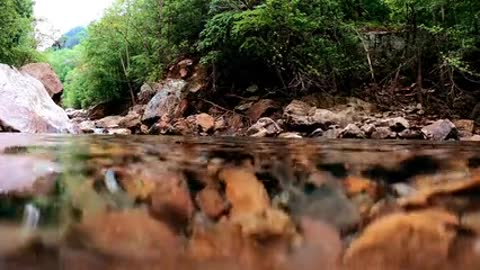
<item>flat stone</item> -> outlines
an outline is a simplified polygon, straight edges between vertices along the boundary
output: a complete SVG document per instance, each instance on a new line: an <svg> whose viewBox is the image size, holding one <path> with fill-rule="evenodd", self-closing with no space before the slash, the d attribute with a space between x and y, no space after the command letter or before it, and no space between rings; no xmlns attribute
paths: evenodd
<svg viewBox="0 0 480 270"><path fill-rule="evenodd" d="M291 132L287 132L285 133L281 133L278 137L278 138L295 139L299 139L303 138L299 133Z"/></svg>

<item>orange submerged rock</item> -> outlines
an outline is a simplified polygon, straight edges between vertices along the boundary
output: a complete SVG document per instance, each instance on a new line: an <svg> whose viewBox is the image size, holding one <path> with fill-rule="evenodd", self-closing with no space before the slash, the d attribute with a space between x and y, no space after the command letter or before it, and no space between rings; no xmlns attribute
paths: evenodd
<svg viewBox="0 0 480 270"><path fill-rule="evenodd" d="M355 177L351 176L344 180L344 185L346 193L349 196L353 196L362 193L367 193L370 197L375 198L377 198L379 194L378 193L378 187L376 183L368 179L359 177Z"/></svg>
<svg viewBox="0 0 480 270"><path fill-rule="evenodd" d="M459 225L459 221L457 217L445 211L439 210L426 210L405 214L393 214L379 219L366 228L359 238L355 240L347 251L344 257L345 270L349 270L366 269L377 270L392 269L390 270L411 269L425 270L432 269L444 269L445 264L448 259L450 247L453 243L457 233L454 227Z"/></svg>
<svg viewBox="0 0 480 270"><path fill-rule="evenodd" d="M167 225L152 218L145 211L139 210L132 210L128 211L106 213L86 218L83 222L72 227L67 234L67 244L83 250L88 250L114 257L133 260L169 256L181 251L181 243L178 237L169 229Z"/></svg>
<svg viewBox="0 0 480 270"><path fill-rule="evenodd" d="M171 172L171 173L163 175L163 179L157 182L156 188L151 195L151 209L154 214L163 220L164 220L175 226L181 225L186 225L192 217L195 210L186 181L181 174Z"/></svg>
<svg viewBox="0 0 480 270"><path fill-rule="evenodd" d="M209 217L213 219L216 219L222 215L228 209L228 205L221 195L215 188L207 187L198 193L196 197L196 201L201 210Z"/></svg>
<svg viewBox="0 0 480 270"><path fill-rule="evenodd" d="M233 217L244 214L250 214L262 212L266 209L270 207L270 200L263 184L259 182L255 175L251 172L245 170L232 168L228 168L221 171L219 175L220 179L226 183L226 196L232 206L231 215Z"/></svg>

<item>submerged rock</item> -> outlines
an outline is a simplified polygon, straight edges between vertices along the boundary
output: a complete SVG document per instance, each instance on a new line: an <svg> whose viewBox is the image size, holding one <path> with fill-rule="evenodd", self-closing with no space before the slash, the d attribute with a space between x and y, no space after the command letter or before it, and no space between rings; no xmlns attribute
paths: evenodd
<svg viewBox="0 0 480 270"><path fill-rule="evenodd" d="M322 176L314 174L310 177L310 181L317 184L314 184L307 186L306 195L295 196L290 203L290 209L299 215L306 216L331 224L340 231L345 232L350 230L356 227L361 219L359 211L355 205L348 198L342 188L332 181Z"/></svg>
<svg viewBox="0 0 480 270"><path fill-rule="evenodd" d="M455 250L452 249L457 233L457 229L459 222L456 216L445 211L437 210L427 210L406 214L393 214L380 219L369 226L362 234L359 238L355 240L345 254L344 261L346 268L350 270L363 269L381 270L386 269L398 270L405 269L450 269L447 264Z"/></svg>
<svg viewBox="0 0 480 270"><path fill-rule="evenodd" d="M157 176L157 181L155 190L151 193L151 211L159 218L175 227L186 225L188 221L192 218L194 211L194 207L186 181L181 174L172 172L170 173L166 173Z"/></svg>
<svg viewBox="0 0 480 270"><path fill-rule="evenodd" d="M152 218L145 211L139 210L129 210L129 211L105 213L85 218L83 222L70 228L66 236L66 244L70 247L79 250L95 252L114 258L128 260L139 260L159 258L168 259L169 256L180 252L181 245L178 237L169 229L167 225Z"/></svg>
<svg viewBox="0 0 480 270"><path fill-rule="evenodd" d="M28 133L61 133L74 132L73 127L65 111L54 103L42 83L30 76L24 74L6 65L0 64L0 121L18 131Z"/></svg>
<svg viewBox="0 0 480 270"><path fill-rule="evenodd" d="M212 219L216 219L220 217L224 213L228 210L228 204L218 191L217 189L211 187L207 187L198 193L195 200L199 207L203 212L207 216Z"/></svg>
<svg viewBox="0 0 480 270"><path fill-rule="evenodd" d="M45 160L32 157L18 156L4 156L0 155L0 194L19 192L25 194L35 194L39 192L48 194L54 184L56 174L62 170L59 165L48 160ZM41 188L35 184L41 184Z"/></svg>

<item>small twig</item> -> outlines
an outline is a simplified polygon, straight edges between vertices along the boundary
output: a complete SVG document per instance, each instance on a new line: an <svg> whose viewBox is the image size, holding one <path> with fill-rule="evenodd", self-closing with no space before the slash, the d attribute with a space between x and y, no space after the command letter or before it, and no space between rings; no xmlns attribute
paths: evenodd
<svg viewBox="0 0 480 270"><path fill-rule="evenodd" d="M251 101L249 100L251 99L247 98L234 94L227 94L224 96L231 97L232 97L247 101Z"/></svg>

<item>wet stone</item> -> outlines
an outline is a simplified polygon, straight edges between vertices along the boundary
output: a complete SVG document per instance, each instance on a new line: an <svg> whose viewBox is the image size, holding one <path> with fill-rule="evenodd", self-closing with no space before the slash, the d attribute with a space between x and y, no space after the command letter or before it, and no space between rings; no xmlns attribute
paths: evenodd
<svg viewBox="0 0 480 270"><path fill-rule="evenodd" d="M160 175L156 184L156 188L151 194L151 210L154 215L175 227L181 226L185 226L192 217L194 212L194 207L186 181L182 175L173 172L171 173L165 173L164 175Z"/></svg>
<svg viewBox="0 0 480 270"><path fill-rule="evenodd" d="M196 201L201 210L209 217L212 219L216 219L218 218L227 211L229 207L228 204L217 190L209 187L204 189L197 194Z"/></svg>
<svg viewBox="0 0 480 270"><path fill-rule="evenodd" d="M343 192L341 188L332 184L326 184L319 186L312 186L311 191L308 193L306 198L294 198L291 203L290 207L297 213L306 216L317 219L332 225L340 231L347 231L356 227L360 221L360 214L355 206L347 197Z"/></svg>
<svg viewBox="0 0 480 270"><path fill-rule="evenodd" d="M167 225L150 217L147 212L140 210L132 210L134 211L115 212L102 214L87 218L81 223L70 228L67 233L66 240L67 246L73 249L82 250L88 252L98 252L107 256L125 259L139 260L156 258L160 256L164 259L169 259L169 257L181 251L181 244L180 240L170 229Z"/></svg>

